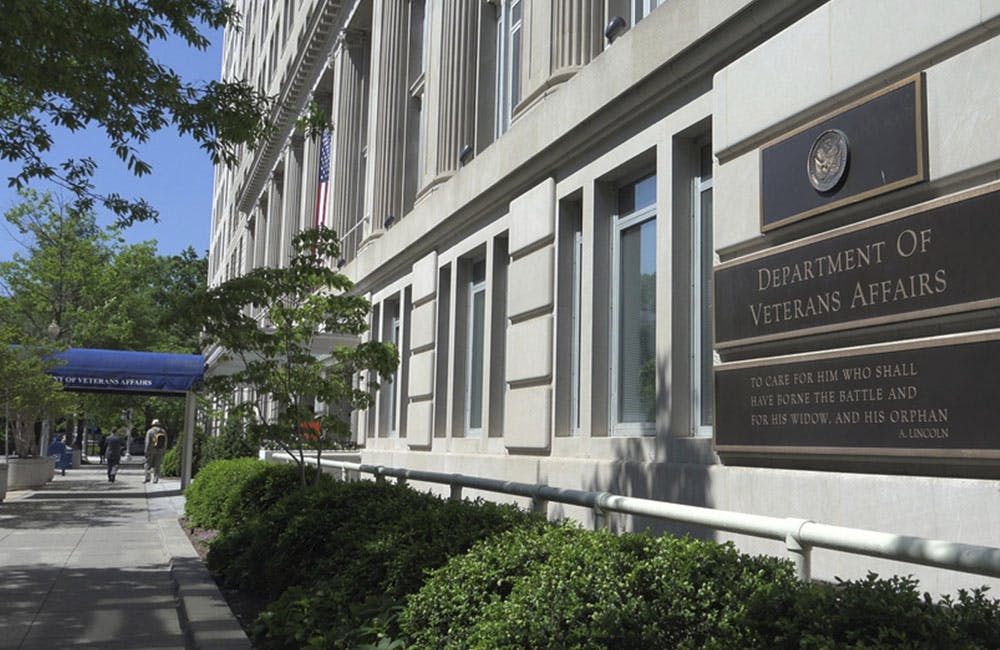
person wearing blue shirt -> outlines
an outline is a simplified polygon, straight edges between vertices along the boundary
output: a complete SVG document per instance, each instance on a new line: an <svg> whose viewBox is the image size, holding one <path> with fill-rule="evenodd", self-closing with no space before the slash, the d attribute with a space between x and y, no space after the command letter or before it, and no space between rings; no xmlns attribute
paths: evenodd
<svg viewBox="0 0 1000 650"><path fill-rule="evenodd" d="M55 457L55 465L56 469L60 469L62 475L65 475L67 466L66 461L66 455L67 447L61 436L56 436L53 439L48 448L47 455Z"/></svg>

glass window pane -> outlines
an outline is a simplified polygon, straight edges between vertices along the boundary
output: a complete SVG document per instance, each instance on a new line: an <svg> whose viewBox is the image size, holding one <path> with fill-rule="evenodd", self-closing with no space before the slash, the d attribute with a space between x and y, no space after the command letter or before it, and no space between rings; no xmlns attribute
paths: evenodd
<svg viewBox="0 0 1000 650"><path fill-rule="evenodd" d="M621 188L618 194L618 215L626 215L650 206L654 205L656 200L656 187L655 174L637 182Z"/></svg>
<svg viewBox="0 0 1000 650"><path fill-rule="evenodd" d="M700 168L699 175L702 182L706 181L712 178L712 160L711 145L704 145L700 151Z"/></svg>
<svg viewBox="0 0 1000 650"><path fill-rule="evenodd" d="M708 188L701 193L700 220L700 252L701 264L700 283L701 363L700 396L701 424L707 426L713 424L713 316L712 272L714 257L712 213L712 189Z"/></svg>
<svg viewBox="0 0 1000 650"><path fill-rule="evenodd" d="M469 416L468 429L482 429L483 388L483 362L484 340L485 289L478 289L473 291L471 299L471 320L469 350L470 357L468 382Z"/></svg>
<svg viewBox="0 0 1000 650"><path fill-rule="evenodd" d="M511 41L510 91L510 111L512 112L520 100L520 89L519 85L520 75L520 50L521 32L519 28L512 36Z"/></svg>
<svg viewBox="0 0 1000 650"><path fill-rule="evenodd" d="M618 375L616 379L618 386L618 422L654 422L655 415L656 254L656 219L650 220L624 229L620 232L618 282L619 291L618 308Z"/></svg>

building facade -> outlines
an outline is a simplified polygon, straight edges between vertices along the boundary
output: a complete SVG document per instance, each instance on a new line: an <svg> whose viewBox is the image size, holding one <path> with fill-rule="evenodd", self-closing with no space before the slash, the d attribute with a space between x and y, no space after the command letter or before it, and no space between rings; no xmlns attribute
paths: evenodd
<svg viewBox="0 0 1000 650"><path fill-rule="evenodd" d="M988 219L1000 206L993 183L1000 172L1000 67L1000 3L990 0L930 0L916 9L903 0L354 0L243 0L243 29L225 33L223 75L249 79L277 98L273 136L233 167L216 169L209 283L217 284L257 266L287 264L290 237L321 222L341 234L343 257L336 262L374 306L369 336L398 344L401 360L397 374L355 423L364 462L594 490L974 544L1000 546L999 427L988 393L1000 287L978 286L994 256L974 254L1000 232ZM817 577L860 577L867 572L915 574L932 594L987 580L817 550L812 563ZM313 105L331 121L330 133L304 136L295 123ZM782 554L784 545L735 535L691 531L736 542L744 551ZM548 514L591 521L592 513L551 503ZM658 527L648 520L614 519L619 529ZM953 263L969 261L967 278Z"/></svg>

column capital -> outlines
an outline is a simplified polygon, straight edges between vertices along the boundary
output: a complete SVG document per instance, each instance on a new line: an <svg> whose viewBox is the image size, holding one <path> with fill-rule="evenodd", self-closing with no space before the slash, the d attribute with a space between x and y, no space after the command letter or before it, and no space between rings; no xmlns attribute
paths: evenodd
<svg viewBox="0 0 1000 650"><path fill-rule="evenodd" d="M369 31L357 29L342 29L337 36L336 46L348 49L353 49L362 47L368 44L370 37Z"/></svg>

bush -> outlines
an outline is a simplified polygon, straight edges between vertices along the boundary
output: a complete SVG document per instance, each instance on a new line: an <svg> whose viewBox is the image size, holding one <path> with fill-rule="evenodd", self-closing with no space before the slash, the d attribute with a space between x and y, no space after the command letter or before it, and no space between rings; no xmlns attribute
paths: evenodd
<svg viewBox="0 0 1000 650"><path fill-rule="evenodd" d="M411 598L402 616L402 628L417 648L636 648L711 647L725 641L725 647L744 646L743 634L732 634L732 625L715 609L776 585L794 584L794 577L788 564L771 558L744 558L743 563L733 562L739 556L732 547L693 540L592 532L566 525L513 531L484 542L432 574L420 592Z"/></svg>
<svg viewBox="0 0 1000 650"><path fill-rule="evenodd" d="M161 474L164 476L179 477L181 468L181 456L183 452L184 438L185 437L183 431L178 437L176 444L165 452L161 465ZM192 477L197 474L202 465L202 451L204 442L206 437L204 431L200 428L195 427L195 432L194 443L192 451Z"/></svg>
<svg viewBox="0 0 1000 650"><path fill-rule="evenodd" d="M465 552L476 540L521 525L539 525L540 520L511 506L445 500L395 485L365 482L328 484L289 495L240 529L223 534L211 546L208 566L221 572L228 582L272 597L285 592L257 621L254 640L262 647L301 647L304 639L316 637L335 647L357 637L358 627L383 620L423 584L425 570L443 565L451 556ZM389 616L389 627L394 627L395 616Z"/></svg>
<svg viewBox="0 0 1000 650"><path fill-rule="evenodd" d="M217 460L230 460L240 458L256 458L260 447L259 439L243 427L239 421L234 419L227 422L217 435L207 436L204 440L202 448L202 464L206 465Z"/></svg>
<svg viewBox="0 0 1000 650"><path fill-rule="evenodd" d="M1000 601L985 598L985 590L960 591L957 600L946 597L935 603L929 594L920 595L914 578L896 576L884 579L871 572L866 578L855 581L839 581L836 585L822 584L801 585L794 593L774 596L766 611L749 611L749 623L758 622L758 635L774 648L882 647L987 649L1000 647ZM770 624L764 624L764 616L770 615Z"/></svg>
<svg viewBox="0 0 1000 650"><path fill-rule="evenodd" d="M197 526L223 531L239 527L266 510L290 492L299 490L301 483L300 471L297 466L275 464L249 458L216 461L205 466L199 473L196 480L185 490L185 513L190 522Z"/></svg>
<svg viewBox="0 0 1000 650"><path fill-rule="evenodd" d="M927 594L921 597L912 578L869 578L832 585L798 583L788 561L740 554L731 546L678 538L594 533L563 525L544 528L514 530L480 543L431 574L422 589L408 600L399 623L412 648L788 648L1000 648L1000 601L986 599L983 590L960 593L956 601L947 598L935 604Z"/></svg>

